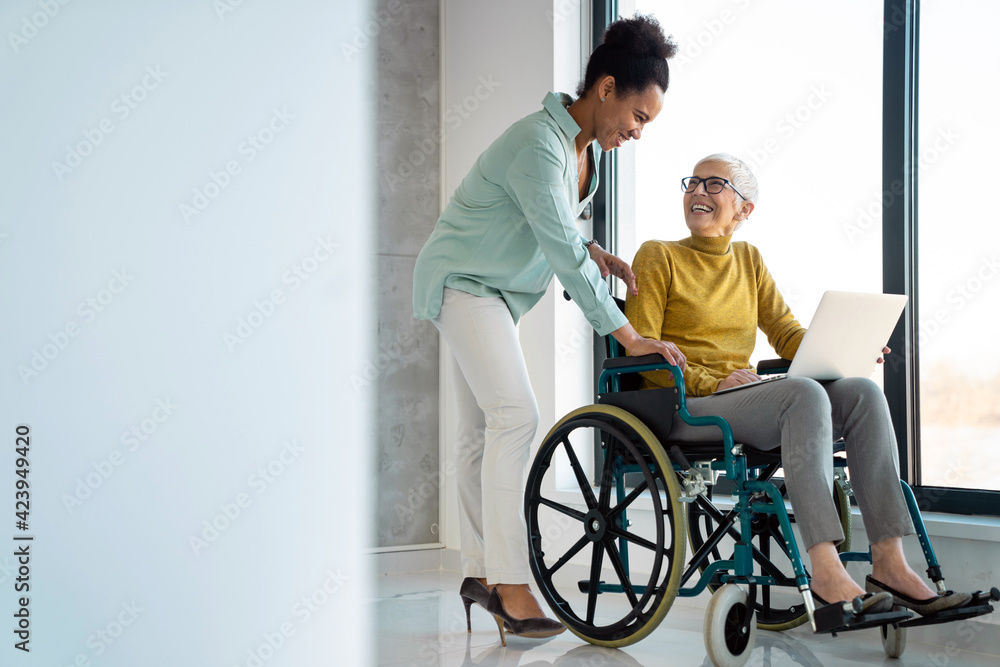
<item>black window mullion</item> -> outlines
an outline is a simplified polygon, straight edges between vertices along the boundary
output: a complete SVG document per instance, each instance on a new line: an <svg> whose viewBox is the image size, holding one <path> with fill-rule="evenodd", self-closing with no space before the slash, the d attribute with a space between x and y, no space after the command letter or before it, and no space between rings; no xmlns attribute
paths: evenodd
<svg viewBox="0 0 1000 667"><path fill-rule="evenodd" d="M604 248L617 255L615 225L615 199L617 194L615 150L603 153L599 170L599 179L600 185L592 201L592 237ZM602 43L604 31L609 24L617 18L618 8L618 0L592 0L592 49ZM599 373L607 356L604 338L598 335L595 330L593 334L593 366L595 374ZM594 449L595 459L595 485L601 485L600 471L603 470L604 460L602 444L595 435ZM597 391L595 382L594 395L594 402L597 403ZM595 150L601 149L595 145Z"/></svg>
<svg viewBox="0 0 1000 667"><path fill-rule="evenodd" d="M883 290L887 293L905 294L910 298L903 317L890 338L889 346L893 351L884 370L884 387L898 442L901 474L911 484L919 483L919 380L916 335L919 320L916 278L916 223L917 163L916 86L917 7L915 0L886 0L884 14L883 101L883 213Z"/></svg>

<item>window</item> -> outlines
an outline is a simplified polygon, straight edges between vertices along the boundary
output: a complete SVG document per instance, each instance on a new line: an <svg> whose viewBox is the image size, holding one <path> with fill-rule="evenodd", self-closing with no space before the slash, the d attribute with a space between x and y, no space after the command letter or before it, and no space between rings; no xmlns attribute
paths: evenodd
<svg viewBox="0 0 1000 667"><path fill-rule="evenodd" d="M672 82L662 112L636 145L629 143L607 162L608 205L595 209L595 229L622 258L630 259L643 240L685 238L679 183L698 159L714 152L732 152L749 163L761 184L761 198L755 212L735 237L757 245L797 318L806 326L825 289L907 293L911 303L890 344L894 351L885 367L884 385L897 433L903 478L912 484L922 510L1000 515L1000 357L990 339L1000 324L1000 224L993 221L991 156L1000 148L1000 133L990 115L1000 97L990 77L1000 63L988 31L1000 18L1000 8L987 0L901 0L806 3L791 1L710 0L700 4L637 0L636 10L654 14L679 43L679 55L671 62ZM618 12L616 3L594 0L595 32ZM752 360L773 356L762 335Z"/></svg>
<svg viewBox="0 0 1000 667"><path fill-rule="evenodd" d="M1000 490L1000 356L995 343L1000 324L1000 227L994 195L994 158L1000 151L1000 139L994 111L1000 104L1000 92L989 78L1000 69L1000 55L992 45L992 28L1000 19L1000 5L986 0L923 1L920 8L919 70L917 247L919 291L920 457L921 484L928 486Z"/></svg>
<svg viewBox="0 0 1000 667"><path fill-rule="evenodd" d="M759 4L738 0L715 0L699 3L678 3L667 0L639 0L637 10L653 14L677 40L679 53L671 62L671 84L660 115L635 146L635 220L632 244L618 237L623 254L649 239L677 240L689 235L683 219L680 179L690 174L696 161L714 152L730 152L747 162L759 180L761 197L752 215L733 237L757 245L793 312L807 326L824 290L881 291L881 104L882 8L868 0L824 4L777 0ZM775 356L760 331L754 361Z"/></svg>

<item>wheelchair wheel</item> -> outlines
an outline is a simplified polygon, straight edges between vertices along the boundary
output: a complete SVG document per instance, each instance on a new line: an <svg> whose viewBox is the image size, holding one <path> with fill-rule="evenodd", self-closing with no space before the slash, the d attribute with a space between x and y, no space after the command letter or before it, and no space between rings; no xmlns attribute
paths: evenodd
<svg viewBox="0 0 1000 667"><path fill-rule="evenodd" d="M709 659L716 667L740 667L747 662L755 644L757 625L751 620L745 633L743 628L746 616L754 613L747 603L747 593L736 584L725 584L715 592L709 602L706 612L704 626L704 637Z"/></svg>
<svg viewBox="0 0 1000 667"><path fill-rule="evenodd" d="M781 631L800 626L808 621L808 616L795 582L794 572L784 544L777 516L769 514L758 514L753 517L751 525L754 546L753 559L759 572L776 577L779 586L761 586L755 604L757 627L764 630ZM689 510L689 536L692 552L696 553L714 532L719 520L727 515L710 505L711 492L706 499L698 498ZM850 551L852 524L849 499L840 481L835 481L833 494L845 539L838 547L839 552ZM706 562L700 565L702 572L709 562L733 556L733 543L739 539L739 529L731 526L726 537L709 554ZM713 591L719 587L720 575L729 572L724 570L717 573L709 587ZM777 486L783 497L787 496L784 483ZM795 514L789 514L793 524Z"/></svg>
<svg viewBox="0 0 1000 667"><path fill-rule="evenodd" d="M529 541L529 564L538 589L557 617L576 635L593 644L611 647L630 645L647 636L663 619L677 595L685 561L686 522L675 471L656 437L636 417L617 407L594 404L571 412L552 428L541 445L528 476L525 509ZM604 465L595 475L600 481L599 489L594 489L586 465L596 443L603 448ZM623 499L617 500L616 483L626 471L634 484ZM627 510L633 510L633 521L626 518ZM569 562L578 556L577 565Z"/></svg>
<svg viewBox="0 0 1000 667"><path fill-rule="evenodd" d="M907 637L907 629L894 624L880 626L880 633L883 649L888 658L897 658L901 657L905 649ZM902 608L897 605L893 607L893 611L900 611Z"/></svg>

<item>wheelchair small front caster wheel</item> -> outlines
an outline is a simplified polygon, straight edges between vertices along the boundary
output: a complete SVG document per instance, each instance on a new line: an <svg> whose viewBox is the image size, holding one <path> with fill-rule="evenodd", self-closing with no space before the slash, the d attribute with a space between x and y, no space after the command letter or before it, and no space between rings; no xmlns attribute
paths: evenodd
<svg viewBox="0 0 1000 667"><path fill-rule="evenodd" d="M906 644L906 628L893 624L880 626L880 632L882 644L885 654L890 658L899 658L903 654ZM900 611L902 607L894 606L892 611Z"/></svg>
<svg viewBox="0 0 1000 667"><path fill-rule="evenodd" d="M754 647L757 629L752 617L748 625L746 621L747 614L754 615L754 610L748 607L747 593L736 584L725 584L716 591L710 600L706 611L704 632L706 648L710 661L717 667L740 667L747 662Z"/></svg>

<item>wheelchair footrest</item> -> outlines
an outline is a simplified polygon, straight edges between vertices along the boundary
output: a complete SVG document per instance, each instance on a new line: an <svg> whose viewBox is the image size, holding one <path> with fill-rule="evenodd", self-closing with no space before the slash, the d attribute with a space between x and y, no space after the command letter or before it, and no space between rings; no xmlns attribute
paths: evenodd
<svg viewBox="0 0 1000 667"><path fill-rule="evenodd" d="M909 611L893 611L880 613L856 614L846 609L844 605L838 604L833 604L817 609L814 616L816 623L816 634L832 633L834 636L838 633L892 624L902 624L902 622L913 617Z"/></svg>
<svg viewBox="0 0 1000 667"><path fill-rule="evenodd" d="M987 602L982 604L974 604L956 608L944 610L936 613L923 616L918 616L914 618L898 624L901 627L914 627L963 620L994 612L993 606Z"/></svg>

